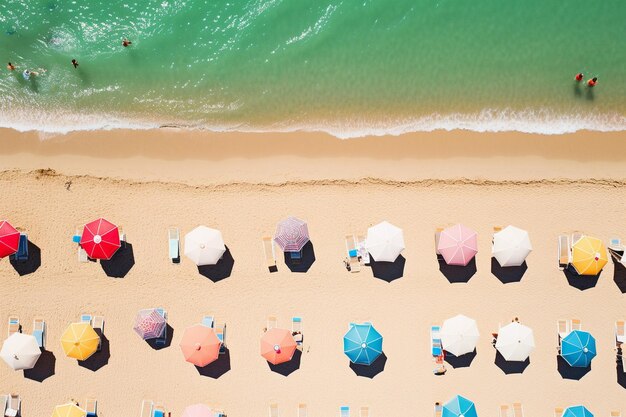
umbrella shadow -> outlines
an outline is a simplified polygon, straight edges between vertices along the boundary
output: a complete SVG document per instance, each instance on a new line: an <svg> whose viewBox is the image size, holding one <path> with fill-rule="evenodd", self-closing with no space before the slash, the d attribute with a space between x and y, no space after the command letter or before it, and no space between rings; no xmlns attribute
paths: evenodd
<svg viewBox="0 0 626 417"><path fill-rule="evenodd" d="M302 352L297 348L290 361L285 362L277 365L272 364L268 361L268 365L271 371L277 373L286 377L300 368Z"/></svg>
<svg viewBox="0 0 626 417"><path fill-rule="evenodd" d="M507 375L512 374L522 374L530 364L530 359L528 358L524 361L508 361L502 356L500 352L496 350L495 365L503 371L503 373Z"/></svg>
<svg viewBox="0 0 626 417"><path fill-rule="evenodd" d="M406 259L401 255L393 262L379 262L374 260L370 254L370 266L372 270L374 277L382 280L388 282L388 283L400 278L403 276Z"/></svg>
<svg viewBox="0 0 626 417"><path fill-rule="evenodd" d="M284 252L284 262L291 272L305 273L309 270L316 259L313 245L311 241L308 241L303 247L301 251L301 259L292 259L289 252Z"/></svg>
<svg viewBox="0 0 626 417"><path fill-rule="evenodd" d="M101 340L101 349L85 360L78 362L81 367L88 369L95 372L108 364L110 356L110 346L109 341L104 334L102 334L97 328L96 331L99 335Z"/></svg>
<svg viewBox="0 0 626 417"><path fill-rule="evenodd" d="M217 282L225 279L231 276L235 261L229 248L225 246L226 250L223 255L221 259L214 265L206 265L198 266L198 270L199 274L209 279L214 282Z"/></svg>
<svg viewBox="0 0 626 417"><path fill-rule="evenodd" d="M617 382L622 388L626 389L626 372L624 372L622 363L623 359L622 357L618 357L617 359L616 357L616 364Z"/></svg>
<svg viewBox="0 0 626 417"><path fill-rule="evenodd" d="M166 325L167 336L164 344L157 344L157 338L145 340L145 341L151 348L155 350L159 350L167 348L170 346L173 338L174 330L170 325L168 322Z"/></svg>
<svg viewBox="0 0 626 417"><path fill-rule="evenodd" d="M456 369L457 368L463 368L470 367L471 363L475 358L477 354L476 348L472 352L458 356L456 356L446 351L445 352L444 360L451 366Z"/></svg>
<svg viewBox="0 0 626 417"><path fill-rule="evenodd" d="M224 353L219 355L218 359L211 363L203 367L196 366L198 373L202 376L217 379L223 375L231 370L230 352L228 348L224 348Z"/></svg>
<svg viewBox="0 0 626 417"><path fill-rule="evenodd" d="M601 272L596 275L579 275L571 264L563 270L564 274L568 281L569 285L582 291L592 288L596 286L600 276Z"/></svg>
<svg viewBox="0 0 626 417"><path fill-rule="evenodd" d="M384 371L387 360L385 353L383 352L373 363L369 365L359 364L355 364L351 362L349 366L354 372L358 376L364 377L372 379L377 375Z"/></svg>
<svg viewBox="0 0 626 417"><path fill-rule="evenodd" d="M476 274L477 270L475 256L466 266L448 265L443 258L444 257L437 256L437 260L439 264L439 270L446 278L450 283L466 283Z"/></svg>
<svg viewBox="0 0 626 417"><path fill-rule="evenodd" d="M609 249L614 266L614 273L613 280L621 292L622 294L626 293L626 267L619 260L623 256L623 251L616 251Z"/></svg>
<svg viewBox="0 0 626 417"><path fill-rule="evenodd" d="M115 278L124 278L133 267L135 263L134 254L132 244L128 243L122 243L122 245L116 252L110 260L101 260L101 267L107 276Z"/></svg>
<svg viewBox="0 0 626 417"><path fill-rule="evenodd" d="M587 374L591 369L591 364L587 367L573 367L561 356L557 354L557 369L559 373L563 379L575 380L579 380Z"/></svg>
<svg viewBox="0 0 626 417"><path fill-rule="evenodd" d="M10 258L10 263L16 272L21 276L22 276L34 273L41 265L41 251L39 247L29 240L28 240L27 244L28 250L28 259L24 261L20 261L13 259L13 257Z"/></svg>
<svg viewBox="0 0 626 417"><path fill-rule="evenodd" d="M42 382L46 379L54 375L55 373L56 358L53 352L42 349L42 352L34 368L26 370L24 370L24 376L25 378L39 382Z"/></svg>
<svg viewBox="0 0 626 417"><path fill-rule="evenodd" d="M522 265L516 266L502 267L494 256L491 259L491 271L494 276L504 284L516 282L520 282L528 268L525 260Z"/></svg>

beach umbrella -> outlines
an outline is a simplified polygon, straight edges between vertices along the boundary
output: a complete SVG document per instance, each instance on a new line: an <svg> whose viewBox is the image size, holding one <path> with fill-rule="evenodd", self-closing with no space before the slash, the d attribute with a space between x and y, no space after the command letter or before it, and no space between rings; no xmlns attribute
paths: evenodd
<svg viewBox="0 0 626 417"><path fill-rule="evenodd" d="M584 236L572 245L572 265L579 275L598 275L601 271L608 261L607 252L605 245L601 240L593 237Z"/></svg>
<svg viewBox="0 0 626 417"><path fill-rule="evenodd" d="M197 266L210 265L215 265L222 257L226 250L221 231L204 226L198 226L190 232L185 235L185 241L184 254L194 262Z"/></svg>
<svg viewBox="0 0 626 417"><path fill-rule="evenodd" d="M562 415L562 417L594 417L594 415L585 407L581 405L577 405L579 406L572 406L565 409Z"/></svg>
<svg viewBox="0 0 626 417"><path fill-rule="evenodd" d="M207 406L203 404L197 404L186 407L183 412L182 417L213 417L211 409Z"/></svg>
<svg viewBox="0 0 626 417"><path fill-rule="evenodd" d="M61 345L66 356L82 361L87 359L96 352L100 341L100 337L94 330L89 323L84 323L74 323L70 324L61 337Z"/></svg>
<svg viewBox="0 0 626 417"><path fill-rule="evenodd" d="M380 262L394 262L405 248L405 246L402 229L386 221L384 221L376 225L368 228L366 243L367 250L374 260Z"/></svg>
<svg viewBox="0 0 626 417"><path fill-rule="evenodd" d="M478 417L475 405L472 401L464 397L458 395L443 405L442 417Z"/></svg>
<svg viewBox="0 0 626 417"><path fill-rule="evenodd" d="M455 317L445 320L441 328L440 334L443 348L450 353L457 356L473 352L479 337L479 332L477 326L476 321L463 315L457 315Z"/></svg>
<svg viewBox="0 0 626 417"><path fill-rule="evenodd" d="M278 246L285 252L299 252L310 240L307 223L306 222L295 217L288 217L288 218L278 223L274 239Z"/></svg>
<svg viewBox="0 0 626 417"><path fill-rule="evenodd" d="M513 322L501 328L500 328L495 346L506 361L525 361L535 348L534 334L532 329L517 322Z"/></svg>
<svg viewBox="0 0 626 417"><path fill-rule="evenodd" d="M0 351L0 356L12 369L17 370L32 369L41 355L41 351L37 341L34 336L17 332L8 337L4 342Z"/></svg>
<svg viewBox="0 0 626 417"><path fill-rule="evenodd" d="M272 364L277 365L291 360L296 350L296 342L292 335L292 332L286 329L273 328L265 332L261 339L260 348L261 354L266 360Z"/></svg>
<svg viewBox="0 0 626 417"><path fill-rule="evenodd" d="M199 367L203 367L218 359L221 343L216 334L213 328L198 324L187 328L183 334L180 346L186 361L191 363Z"/></svg>
<svg viewBox="0 0 626 417"><path fill-rule="evenodd" d="M15 229L8 221L0 221L0 258L2 258L13 254L18 251L19 243L20 232Z"/></svg>
<svg viewBox="0 0 626 417"><path fill-rule="evenodd" d="M507 226L506 228L494 234L493 239L492 254L502 267L508 267L519 266L523 264L526 258L532 250L532 246L529 237L528 232L513 226Z"/></svg>
<svg viewBox="0 0 626 417"><path fill-rule="evenodd" d="M474 257L477 252L477 233L471 229L461 224L449 227L441 231L437 251L441 254L448 265L466 266Z"/></svg>
<svg viewBox="0 0 626 417"><path fill-rule="evenodd" d="M98 259L109 260L121 246L118 227L105 219L101 218L84 225L83 232L80 241L80 245L86 252L89 258L94 259Z"/></svg>
<svg viewBox="0 0 626 417"><path fill-rule="evenodd" d="M167 323L164 317L158 313L156 309L145 309L139 311L135 318L134 331L144 340L152 339L161 337L166 327Z"/></svg>
<svg viewBox="0 0 626 417"><path fill-rule="evenodd" d="M53 412L52 417L85 417L87 412L73 403L66 403L68 404L60 405L56 406Z"/></svg>
<svg viewBox="0 0 626 417"><path fill-rule="evenodd" d="M383 337L369 322L362 324L351 324L350 328L343 338L344 352L351 362L356 364L369 365L373 363L383 352Z"/></svg>
<svg viewBox="0 0 626 417"><path fill-rule="evenodd" d="M570 366L575 367L580 367L585 368L590 366L592 360L596 355L596 342L594 337L588 332L577 330L573 330L561 340L561 355Z"/></svg>

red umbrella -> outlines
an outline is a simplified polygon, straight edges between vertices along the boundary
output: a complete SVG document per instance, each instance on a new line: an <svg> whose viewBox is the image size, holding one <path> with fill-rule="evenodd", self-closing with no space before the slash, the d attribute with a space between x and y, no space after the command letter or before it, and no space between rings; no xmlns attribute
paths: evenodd
<svg viewBox="0 0 626 417"><path fill-rule="evenodd" d="M102 259L107 260L111 258L120 247L120 242L119 231L117 226L102 218L99 219L85 225L83 231L80 242L81 247L85 250L90 259Z"/></svg>
<svg viewBox="0 0 626 417"><path fill-rule="evenodd" d="M2 258L13 254L18 251L20 233L9 223L6 221L0 221L0 258Z"/></svg>

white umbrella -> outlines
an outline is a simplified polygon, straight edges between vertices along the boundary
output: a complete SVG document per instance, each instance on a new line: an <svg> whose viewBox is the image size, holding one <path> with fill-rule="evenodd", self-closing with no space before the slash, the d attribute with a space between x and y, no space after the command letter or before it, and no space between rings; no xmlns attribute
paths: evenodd
<svg viewBox="0 0 626 417"><path fill-rule="evenodd" d="M477 326L476 321L463 315L457 315L455 317L445 320L440 332L442 346L444 350L456 356L459 356L468 353L473 352L479 337L479 332Z"/></svg>
<svg viewBox="0 0 626 417"><path fill-rule="evenodd" d="M506 361L525 361L535 348L534 335L532 329L517 322L513 322L499 329L496 345L496 348L504 358Z"/></svg>
<svg viewBox="0 0 626 417"><path fill-rule="evenodd" d="M405 248L403 233L402 229L387 222L388 221L384 221L369 228L367 236L366 245L368 251L375 261L390 262L394 262L400 254Z"/></svg>
<svg viewBox="0 0 626 417"><path fill-rule="evenodd" d="M495 234L492 248L492 253L502 267L519 266L523 264L526 258L532 250L532 246L529 237L528 232L513 226L508 226Z"/></svg>
<svg viewBox="0 0 626 417"><path fill-rule="evenodd" d="M200 226L185 235L185 241L184 254L194 262L197 266L208 265L215 265L222 257L226 250L221 232L215 229L209 228L205 226Z"/></svg>
<svg viewBox="0 0 626 417"><path fill-rule="evenodd" d="M35 337L27 334L18 333L13 334L3 343L0 355L5 362L14 370L32 369L35 365L41 354L41 350Z"/></svg>

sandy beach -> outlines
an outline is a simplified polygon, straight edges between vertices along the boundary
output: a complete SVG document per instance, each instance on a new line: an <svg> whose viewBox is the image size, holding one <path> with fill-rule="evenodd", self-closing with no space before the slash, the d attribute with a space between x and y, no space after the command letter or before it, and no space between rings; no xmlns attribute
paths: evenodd
<svg viewBox="0 0 626 417"><path fill-rule="evenodd" d="M625 298L613 280L614 264L608 263L595 287L582 291L571 286L556 264L556 241L558 234L580 230L605 241L614 236L626 237L623 219L626 199L626 144L623 133L580 132L575 134L547 136L510 133L438 132L344 140L317 133L254 134L193 132L162 129L154 131L97 131L55 136L0 130L0 187L3 197L0 216L28 233L30 241L40 249L41 266L31 274L20 276L6 259L0 261L3 296L0 317L0 333L4 340L9 315L19 315L25 333L31 333L33 317L44 317L48 325L47 346L54 357L54 374L40 382L0 365L0 393L20 393L23 416L42 417L50 415L54 406L70 399L98 398L100 417L138 417L142 398L164 404L173 416L180 416L185 406L200 402L224 409L229 417L266 417L269 402L278 402L282 417L295 416L297 403L307 403L310 416L335 417L341 405L369 406L371 416L431 416L434 401L446 401L458 393L475 401L480 417L498 416L498 405L522 401L526 416L550 416L555 407L584 403L597 417L608 416L611 409L626 412L626 387L617 384L613 330L614 320L626 318ZM404 229L406 244L404 277L389 283L373 277L369 267L351 275L343 267L345 233L360 232L385 219ZM235 262L231 276L216 283L199 274L191 260L172 266L167 256L167 227L176 225L183 234L201 224L220 229ZM101 215L124 228L135 262L124 278L109 278L99 263L78 264L71 236L77 227ZM481 334L476 357L468 368L449 369L447 375L435 378L429 348L429 328L460 312L477 320ZM316 259L307 274L291 273L279 258L278 273L270 274L265 266L260 237L272 234L278 221L292 214L308 222ZM185 362L178 344L184 329L211 312L219 323L227 323L228 364L220 377L200 375L193 365ZM461 222L479 232L477 272L468 283L450 284L438 269L433 242L434 228ZM288 327L294 314L303 318L304 348L299 368L287 377L271 371L259 352L259 338L269 315L277 316L280 327ZM64 356L58 339L67 325L83 313L103 314L110 358L93 371ZM589 373L579 380L564 379L557 370L556 320L576 318L598 339L598 354ZM529 231L533 247L522 282L503 284L491 272L492 226L512 224ZM516 316L534 330L537 347L524 374L506 375L495 365L490 333ZM385 369L372 379L355 375L342 351L342 337L352 321L371 321L384 337ZM132 331L133 318L139 309L159 306L166 307L173 332L171 346L155 351Z"/></svg>

